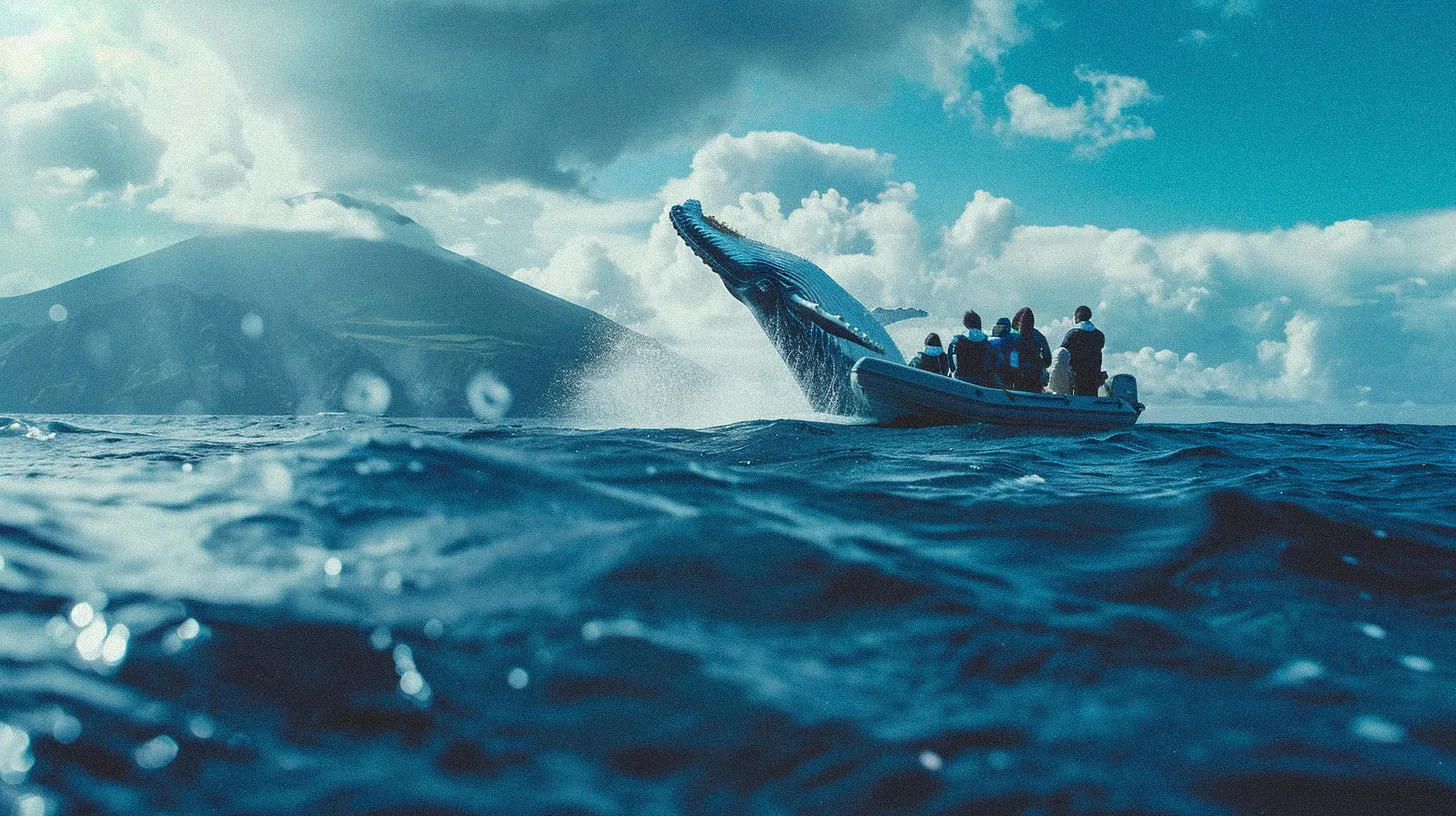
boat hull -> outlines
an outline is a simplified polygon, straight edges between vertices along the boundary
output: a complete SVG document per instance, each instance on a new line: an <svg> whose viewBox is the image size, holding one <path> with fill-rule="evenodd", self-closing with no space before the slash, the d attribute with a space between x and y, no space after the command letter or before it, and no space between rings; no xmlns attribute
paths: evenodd
<svg viewBox="0 0 1456 816"><path fill-rule="evenodd" d="M1134 426L1141 412L1142 405L1108 397L1092 397L1010 391L997 388L986 388L952 378L884 360L866 357L859 360L850 371L851 383L864 399L873 417L880 423L917 426L976 423L1042 428L1092 430L1113 430Z"/></svg>

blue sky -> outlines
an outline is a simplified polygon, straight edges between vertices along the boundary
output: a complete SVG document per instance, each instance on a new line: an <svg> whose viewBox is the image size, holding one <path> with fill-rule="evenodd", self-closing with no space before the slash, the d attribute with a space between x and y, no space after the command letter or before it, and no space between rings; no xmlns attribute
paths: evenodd
<svg viewBox="0 0 1456 816"><path fill-rule="evenodd" d="M1079 65L1141 77L1160 98L1137 109L1157 135L1146 141L1124 143L1088 161L1055 141L1002 138L946 107L936 91L902 76L873 99L832 106L800 106L766 92L761 114L748 116L735 130L788 129L822 141L867 145L895 155L900 175L917 181L926 218L951 222L977 188L1009 196L1037 223L1089 223L1163 231L1205 227L1256 229L1403 213L1451 206L1456 195L1456 12L1426 3L1273 3L1234 5L1234 13L1190 3L1111 0L1101 3L1043 3L1028 17L1050 21L1000 59L1000 80L984 65L971 70L991 92L1024 82L1059 104L1070 104L1089 89L1073 75ZM680 172L691 150L666 157L658 170ZM987 99L986 115L1005 115L1000 99Z"/></svg>
<svg viewBox="0 0 1456 816"><path fill-rule="evenodd" d="M205 231L244 228L325 230L380 237L370 215L284 201L309 190L339 190L390 203L431 230L446 247L610 315L686 351L704 331L739 332L750 346L754 329L665 232L661 210L687 194L826 268L869 305L915 303L943 318L971 301L1004 311L1032 302L1050 329L1080 299L1120 328L1113 353L1166 399L1203 403L1448 406L1456 402L1456 386L1429 386L1424 372L1456 337L1456 189L1456 9L1447 4L1200 0L1077 2L1062 0L803 0L731 4L661 0L367 0L354 3L192 0L36 0L0 9L0 295L30 291Z"/></svg>

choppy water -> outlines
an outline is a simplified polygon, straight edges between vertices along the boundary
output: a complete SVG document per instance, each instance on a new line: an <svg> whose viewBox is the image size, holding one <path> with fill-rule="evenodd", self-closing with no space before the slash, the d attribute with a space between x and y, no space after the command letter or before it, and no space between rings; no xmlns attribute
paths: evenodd
<svg viewBox="0 0 1456 816"><path fill-rule="evenodd" d="M942 814L1431 814L1456 811L1456 428L1151 425L1120 434L1047 436L976 428L897 430L792 421L755 422L708 430L589 431L320 417L307 419L24 418L0 429L0 804L21 813Z"/></svg>

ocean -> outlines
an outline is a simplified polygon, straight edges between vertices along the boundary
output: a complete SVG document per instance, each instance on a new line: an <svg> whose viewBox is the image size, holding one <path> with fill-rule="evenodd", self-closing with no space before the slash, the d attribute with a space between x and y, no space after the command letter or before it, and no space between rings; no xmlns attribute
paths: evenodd
<svg viewBox="0 0 1456 816"><path fill-rule="evenodd" d="M0 420L0 803L17 814L1125 814L1456 814L1456 428L1418 426L1150 425L1112 434L1042 434L974 426L908 430L801 420L754 421L701 430L601 430L339 416L271 418L25 416Z"/></svg>

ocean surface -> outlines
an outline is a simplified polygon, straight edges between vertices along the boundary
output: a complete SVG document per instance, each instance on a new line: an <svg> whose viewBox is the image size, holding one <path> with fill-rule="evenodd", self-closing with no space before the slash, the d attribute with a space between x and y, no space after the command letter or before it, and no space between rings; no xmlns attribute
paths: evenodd
<svg viewBox="0 0 1456 816"><path fill-rule="evenodd" d="M21 417L0 423L0 813L39 814L1267 814L1456 814L1456 428L1412 426L1148 425L1123 433L1049 435L974 427L902 430L796 420L751 422L703 430L598 430L329 416L298 418Z"/></svg>

